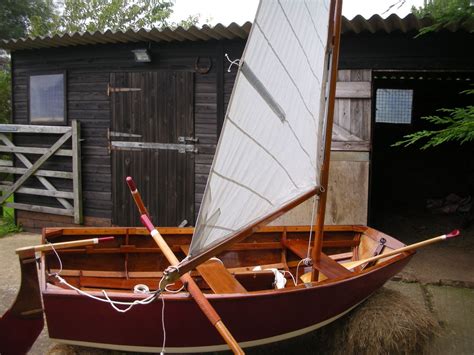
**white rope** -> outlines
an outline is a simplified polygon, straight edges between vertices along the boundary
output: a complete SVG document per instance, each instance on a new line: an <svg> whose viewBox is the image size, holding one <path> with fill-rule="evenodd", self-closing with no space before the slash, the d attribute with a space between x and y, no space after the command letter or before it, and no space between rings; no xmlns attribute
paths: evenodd
<svg viewBox="0 0 474 355"><path fill-rule="evenodd" d="M165 301L163 296L161 297L162 301L162 324L163 338L162 349L160 353L160 355L164 355L165 354L166 336L165 316ZM163 277L160 281L159 285L159 289L161 289L161 284L163 280ZM166 291L166 287L169 285L166 285L165 288Z"/></svg>
<svg viewBox="0 0 474 355"><path fill-rule="evenodd" d="M312 236L314 223L316 206L317 199L318 198L314 197L311 218L310 229L308 241L307 251L306 258L301 259L297 265L296 272L296 280L295 285L297 285L299 280L298 278L299 272L299 268L302 263L306 266L310 266L312 265L312 261L310 253L311 249L312 240Z"/></svg>
<svg viewBox="0 0 474 355"><path fill-rule="evenodd" d="M316 197L312 198L314 199L312 211L312 215L311 220L309 237L307 251L307 255L305 259L307 259L311 260L310 253L311 244L312 240L312 235L315 215L316 203L317 199Z"/></svg>
<svg viewBox="0 0 474 355"><path fill-rule="evenodd" d="M60 267L59 271L54 273L48 273L48 276L53 276L58 279L60 283L65 285L69 288L75 291L81 295L88 297L97 301L108 303L118 312L123 313L127 312L135 306L140 304L143 305L149 304L159 296L161 292L161 287L155 292L148 297L142 300L136 300L132 302L124 302L111 300L105 290L101 290L104 295L105 299L93 295L87 292L83 291L76 287L70 284L63 278L59 275L62 271L63 266L60 258L52 243L51 243L46 240L48 244L50 244L54 253L55 253L59 263ZM123 309L118 308L117 305L129 306L127 308Z"/></svg>
<svg viewBox="0 0 474 355"><path fill-rule="evenodd" d="M54 247L55 246L51 243L46 239L45 238L46 243L50 245L58 260L59 264L59 271L58 271L54 273L49 273L48 271L48 276L54 276L59 275L62 271L63 267L62 262L59 256L59 255Z"/></svg>
<svg viewBox="0 0 474 355"><path fill-rule="evenodd" d="M282 270L284 271L279 271L282 272L284 274L288 273L290 275L295 286L297 285L297 283L295 279L295 278L291 272L287 270Z"/></svg>

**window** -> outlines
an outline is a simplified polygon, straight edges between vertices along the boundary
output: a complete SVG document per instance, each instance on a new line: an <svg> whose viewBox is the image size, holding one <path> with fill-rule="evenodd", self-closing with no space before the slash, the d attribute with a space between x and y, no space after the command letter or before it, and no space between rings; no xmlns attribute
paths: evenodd
<svg viewBox="0 0 474 355"><path fill-rule="evenodd" d="M29 108L30 124L66 124L65 93L65 73L56 73L58 74L35 75L31 75L29 79Z"/></svg>
<svg viewBox="0 0 474 355"><path fill-rule="evenodd" d="M413 96L413 90L403 89L377 89L376 94L376 122L379 123L406 124L411 124Z"/></svg>

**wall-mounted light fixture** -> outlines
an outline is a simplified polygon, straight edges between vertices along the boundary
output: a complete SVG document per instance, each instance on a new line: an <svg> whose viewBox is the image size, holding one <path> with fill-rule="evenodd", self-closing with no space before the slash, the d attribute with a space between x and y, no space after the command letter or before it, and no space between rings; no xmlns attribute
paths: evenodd
<svg viewBox="0 0 474 355"><path fill-rule="evenodd" d="M137 49L132 51L134 54L135 62L140 63L144 63L151 62L151 57L147 49Z"/></svg>

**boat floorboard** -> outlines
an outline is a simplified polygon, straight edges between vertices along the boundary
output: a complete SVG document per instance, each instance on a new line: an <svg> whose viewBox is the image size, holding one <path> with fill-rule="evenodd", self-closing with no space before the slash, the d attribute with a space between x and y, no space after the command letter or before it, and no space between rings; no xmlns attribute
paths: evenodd
<svg viewBox="0 0 474 355"><path fill-rule="evenodd" d="M247 291L242 285L224 266L220 260L216 259L211 259L195 267L198 271L214 293L218 294L231 293L246 293ZM180 247L187 256L189 250L189 246L184 246L184 245Z"/></svg>

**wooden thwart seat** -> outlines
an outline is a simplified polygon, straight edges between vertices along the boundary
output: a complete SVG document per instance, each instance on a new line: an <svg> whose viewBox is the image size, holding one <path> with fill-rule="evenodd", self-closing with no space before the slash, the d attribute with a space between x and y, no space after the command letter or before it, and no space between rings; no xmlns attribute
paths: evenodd
<svg viewBox="0 0 474 355"><path fill-rule="evenodd" d="M211 259L196 267L197 270L215 294L230 293L246 293L247 291L240 283L224 266L219 260L215 259ZM179 246L183 252L187 255L189 251L189 246L185 245Z"/></svg>
<svg viewBox="0 0 474 355"><path fill-rule="evenodd" d="M322 252L319 260L313 262L313 267L323 274L329 279L347 276L351 275L352 273L344 267ZM285 246L294 253L301 258L306 258L307 252L308 243L306 241L298 240L288 240L285 242Z"/></svg>

